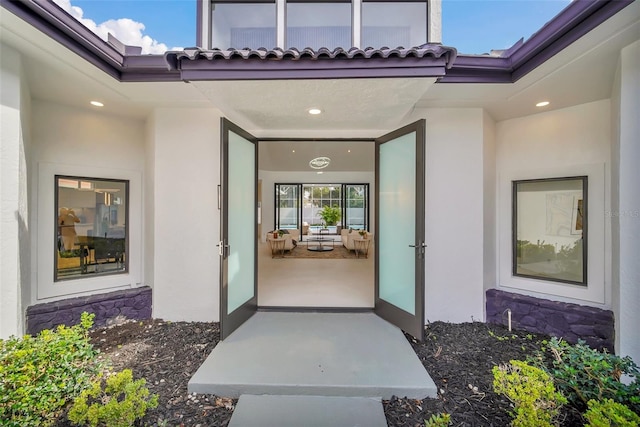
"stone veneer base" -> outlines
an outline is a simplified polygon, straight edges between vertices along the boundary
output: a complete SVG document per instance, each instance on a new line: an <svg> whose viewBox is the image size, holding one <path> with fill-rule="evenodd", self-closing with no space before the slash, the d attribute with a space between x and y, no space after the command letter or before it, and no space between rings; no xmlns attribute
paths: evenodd
<svg viewBox="0 0 640 427"><path fill-rule="evenodd" d="M600 350L605 349L611 353L614 352L615 333L614 324L614 315L612 311L576 304L553 301L494 289L486 291L486 309L487 323L507 324L506 310L511 309L512 328L555 336L573 344L580 339L584 340L589 346Z"/></svg>
<svg viewBox="0 0 640 427"><path fill-rule="evenodd" d="M66 299L52 302L33 305L27 308L26 328L28 334L35 334L44 329L52 329L61 324L70 325L79 323L81 313L85 311L91 313L95 313L94 326L98 327L103 326L123 320L140 320L152 318L152 293L150 287L141 287L100 294Z"/></svg>

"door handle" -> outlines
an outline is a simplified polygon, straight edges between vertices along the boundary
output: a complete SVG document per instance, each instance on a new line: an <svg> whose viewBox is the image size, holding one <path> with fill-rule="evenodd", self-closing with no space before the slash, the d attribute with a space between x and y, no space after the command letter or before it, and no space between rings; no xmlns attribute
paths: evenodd
<svg viewBox="0 0 640 427"><path fill-rule="evenodd" d="M416 249L418 254L420 255L424 255L425 253L425 249L427 246L425 242L420 242L419 244L415 245L408 245L408 246Z"/></svg>
<svg viewBox="0 0 640 427"><path fill-rule="evenodd" d="M228 257L230 253L230 246L223 243L225 242L221 241L215 246L218 248L218 252L219 256L224 257Z"/></svg>
<svg viewBox="0 0 640 427"><path fill-rule="evenodd" d="M409 247L418 248L425 248L427 247L426 243L422 242L424 243L421 243L417 245L408 245Z"/></svg>

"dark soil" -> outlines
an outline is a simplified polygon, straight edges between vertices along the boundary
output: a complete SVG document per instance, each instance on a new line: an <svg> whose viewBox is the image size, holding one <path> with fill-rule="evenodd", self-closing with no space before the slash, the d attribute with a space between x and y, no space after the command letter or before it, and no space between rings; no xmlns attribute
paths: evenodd
<svg viewBox="0 0 640 427"><path fill-rule="evenodd" d="M540 341L549 337L522 332L508 332L504 327L476 322L459 324L436 322L426 326L426 339L422 344L407 338L439 389L438 398L419 400L396 398L383 402L389 427L420 426L434 414L451 413L451 426L505 426L510 424L510 401L492 392L492 367L513 359L523 360L541 347ZM179 322L175 323L158 320L142 321L92 331L91 338L94 344L101 352L101 358L111 361L113 370L132 369L135 378L145 378L150 391L159 395L159 407L149 411L142 424L153 426L227 426L237 400L209 395L188 395L187 382L219 341L219 323ZM564 410L561 426L582 425L580 415L569 408Z"/></svg>

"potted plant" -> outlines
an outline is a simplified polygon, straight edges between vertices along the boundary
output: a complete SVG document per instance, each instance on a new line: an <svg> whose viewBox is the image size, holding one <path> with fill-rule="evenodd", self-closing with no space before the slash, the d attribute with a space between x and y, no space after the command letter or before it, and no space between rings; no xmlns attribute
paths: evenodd
<svg viewBox="0 0 640 427"><path fill-rule="evenodd" d="M336 205L332 206L327 205L322 208L318 213L318 214L325 224L327 226L334 226L341 218L341 212L340 208Z"/></svg>
<svg viewBox="0 0 640 427"><path fill-rule="evenodd" d="M361 237L361 238L366 239L367 237L367 231L363 229L361 230L358 231L358 232Z"/></svg>

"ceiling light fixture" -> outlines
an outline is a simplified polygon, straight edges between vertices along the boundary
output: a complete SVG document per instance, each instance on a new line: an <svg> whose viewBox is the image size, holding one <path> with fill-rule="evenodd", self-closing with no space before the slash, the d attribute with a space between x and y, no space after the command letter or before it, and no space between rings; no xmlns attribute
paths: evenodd
<svg viewBox="0 0 640 427"><path fill-rule="evenodd" d="M97 101L91 101L90 104L96 107L102 107L105 105L101 102Z"/></svg>
<svg viewBox="0 0 640 427"><path fill-rule="evenodd" d="M318 108L310 108L308 111L309 114L314 115L318 115L322 113L322 110Z"/></svg>
<svg viewBox="0 0 640 427"><path fill-rule="evenodd" d="M325 168L330 164L331 160L330 158L326 157L318 157L313 159L309 162L309 166L314 169L321 169Z"/></svg>
<svg viewBox="0 0 640 427"><path fill-rule="evenodd" d="M536 107L544 107L550 104L550 102L548 101L541 101L543 102L538 102L536 105Z"/></svg>

